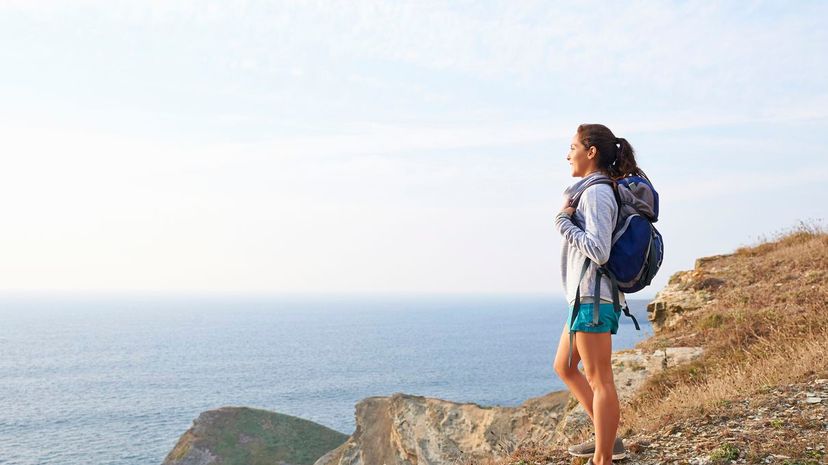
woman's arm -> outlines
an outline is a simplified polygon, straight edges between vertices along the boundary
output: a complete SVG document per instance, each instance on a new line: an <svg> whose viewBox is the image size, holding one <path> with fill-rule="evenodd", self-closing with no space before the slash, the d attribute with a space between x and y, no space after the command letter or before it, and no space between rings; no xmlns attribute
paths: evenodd
<svg viewBox="0 0 828 465"><path fill-rule="evenodd" d="M607 262L610 254L612 235L615 225L617 206L611 186L606 185L589 186L582 194L578 206L585 218L584 230L582 230L572 222L571 218L563 212L559 213L555 219L555 224L558 230L567 241L585 255L600 265Z"/></svg>

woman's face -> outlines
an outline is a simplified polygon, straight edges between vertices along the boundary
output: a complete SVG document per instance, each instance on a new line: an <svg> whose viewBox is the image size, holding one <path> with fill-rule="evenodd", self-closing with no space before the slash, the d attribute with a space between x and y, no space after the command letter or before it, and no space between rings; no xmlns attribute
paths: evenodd
<svg viewBox="0 0 828 465"><path fill-rule="evenodd" d="M572 177L583 177L597 169L597 154L596 149L592 146L588 151L579 139L577 132L572 138L569 152L567 157L572 169Z"/></svg>

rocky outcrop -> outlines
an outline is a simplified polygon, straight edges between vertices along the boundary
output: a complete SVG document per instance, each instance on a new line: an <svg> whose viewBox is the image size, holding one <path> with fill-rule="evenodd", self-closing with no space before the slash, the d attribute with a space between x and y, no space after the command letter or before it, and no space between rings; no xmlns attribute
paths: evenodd
<svg viewBox="0 0 828 465"><path fill-rule="evenodd" d="M591 426L590 418L574 397L566 391L555 391L526 401L517 407L484 406L400 393L365 398L355 405L356 430L350 437L307 420L264 410L230 407L203 412L183 435L162 465L216 465L270 463L278 465L373 465L432 465L458 463L465 460L507 456L519 446L528 443L538 446L561 447L579 439ZM612 358L613 372L620 401L625 402L649 376L670 367L690 361L701 355L702 349L694 347L672 347L651 352L635 349L614 352Z"/></svg>
<svg viewBox="0 0 828 465"><path fill-rule="evenodd" d="M697 259L693 270L676 272L670 278L667 285L657 293L655 299L647 305L648 318L655 331L676 325L690 313L703 307L713 300L715 291L727 283L721 276L721 271L726 271L726 267L717 266L717 261L729 255L716 255Z"/></svg>
<svg viewBox="0 0 828 465"><path fill-rule="evenodd" d="M517 407L484 406L400 393L365 398L355 405L356 429L350 437L302 419L260 410L227 408L202 413L164 461L164 465L196 465L250 463L337 465L431 465L461 463L468 460L505 457L525 442L540 447L560 448L581 438L592 426L590 418L574 397L567 391L558 391L527 400ZM674 273L667 285L648 306L648 317L656 331L675 325L689 314L711 302L716 289L726 284L719 256L700 258L693 270ZM614 380L622 403L629 399L645 380L653 374L673 366L691 361L703 353L699 347L671 347L652 351L633 349L614 352L612 358Z"/></svg>
<svg viewBox="0 0 828 465"><path fill-rule="evenodd" d="M183 435L162 465L228 465L232 464L321 465L427 465L450 464L473 458L504 457L526 442L540 446L560 447L578 439L591 425L589 417L574 397L566 391L555 391L526 401L516 407L484 406L400 393L365 398L357 403L355 410L356 430L350 437L310 421L279 413L241 407L227 407L203 412ZM613 372L620 400L625 401L651 374L701 356L701 348L675 347L649 352L634 348L613 353Z"/></svg>
<svg viewBox="0 0 828 465"><path fill-rule="evenodd" d="M356 430L347 442L319 459L315 465L345 464L398 464L402 465L447 464L470 457L494 456L507 452L517 441L526 440L549 442L566 406L568 396L561 392L554 392L528 400L518 407L483 406L473 403L458 403L434 398L396 393L390 396L365 398L356 404Z"/></svg>
<svg viewBox="0 0 828 465"><path fill-rule="evenodd" d="M203 412L183 435L162 465L219 465L269 463L280 465L367 465L378 464L411 465L448 464L472 458L504 457L526 442L539 446L561 447L578 439L591 427L591 421L576 399L566 391L555 391L526 401L517 407L484 406L400 393L365 398L355 405L356 430L350 437L310 421L269 411L239 407L229 407ZM649 352L633 349L614 352L612 360L614 377L620 399L623 403L652 374L701 356L701 348L674 347Z"/></svg>
<svg viewBox="0 0 828 465"><path fill-rule="evenodd" d="M523 443L532 443L539 446L561 446L572 441L592 425L588 416L569 392L561 391L530 399L517 407L486 407L471 403L458 403L432 398L397 393L387 397L368 397L356 405L356 431L344 444L321 457L314 465L360 465L383 464L407 465L450 464L469 459L504 456ZM634 349L613 353L614 374L620 399L625 400L651 374L671 366L691 360L701 354L700 348L669 348L650 353Z"/></svg>
<svg viewBox="0 0 828 465"><path fill-rule="evenodd" d="M204 412L193 422L193 426L182 435L173 450L167 455L162 465L248 465L261 464L286 465L310 465L328 451L342 444L349 436L305 419L264 410L241 407L223 407L218 409Z"/></svg>

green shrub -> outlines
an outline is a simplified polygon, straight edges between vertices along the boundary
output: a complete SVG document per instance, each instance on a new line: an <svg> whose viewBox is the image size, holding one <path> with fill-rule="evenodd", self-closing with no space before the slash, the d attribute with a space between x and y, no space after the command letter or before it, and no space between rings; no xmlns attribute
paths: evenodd
<svg viewBox="0 0 828 465"><path fill-rule="evenodd" d="M739 449L735 445L731 444L722 444L709 455L712 460L723 461L732 461L738 458L739 454Z"/></svg>

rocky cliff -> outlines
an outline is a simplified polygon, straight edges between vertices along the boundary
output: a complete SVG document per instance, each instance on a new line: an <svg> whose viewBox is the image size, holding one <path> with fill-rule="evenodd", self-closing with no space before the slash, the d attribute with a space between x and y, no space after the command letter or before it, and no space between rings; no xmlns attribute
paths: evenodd
<svg viewBox="0 0 828 465"><path fill-rule="evenodd" d="M345 443L319 459L314 465L353 465L392 464L404 465L449 464L472 460L506 456L522 445L529 444L540 447L562 446L581 434L589 425L588 415L566 391L558 391L528 400L516 407L486 407L471 403L456 403L438 399L397 393L388 397L370 397L359 402L356 407L356 431ZM619 395L623 399L629 396L650 374L697 357L702 352L696 348L668 348L652 353L632 349L615 353L613 357L614 372Z"/></svg>
<svg viewBox="0 0 828 465"><path fill-rule="evenodd" d="M506 457L519 447L529 444L541 447L559 447L581 436L591 426L587 414L565 390L526 400L517 407L484 406L400 393L365 398L357 403L355 410L356 429L350 437L303 419L262 410L228 407L202 413L169 454L162 465L276 464L353 465L395 464L402 465L450 464L485 458ZM612 361L620 399L626 399L653 373L698 357L701 352L699 348L667 348L650 352L634 349L615 352Z"/></svg>
<svg viewBox="0 0 828 465"><path fill-rule="evenodd" d="M670 278L667 286L658 292L655 299L647 305L648 317L655 331L659 331L665 327L672 327L676 325L691 313L704 307L714 299L715 291L726 282L722 274L726 274L729 270L727 266L721 266L719 259L727 257L729 255L717 255L697 259L693 270L675 272Z"/></svg>
<svg viewBox="0 0 828 465"><path fill-rule="evenodd" d="M638 344L636 348L654 350L662 346L689 345L703 347L703 355L696 360L648 378L622 409L622 433L628 446L630 465L680 463L720 465L731 463L792 464L815 465L827 462L828 396L828 319L825 315L828 298L828 231L817 225L804 223L753 246L740 247L732 253L699 258L693 269L676 273L648 307L648 316L657 330L654 336ZM564 463L556 456L552 463Z"/></svg>

